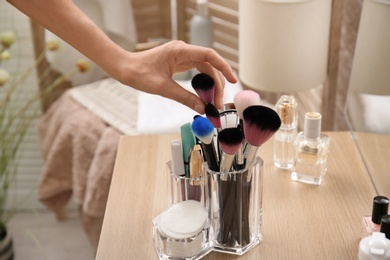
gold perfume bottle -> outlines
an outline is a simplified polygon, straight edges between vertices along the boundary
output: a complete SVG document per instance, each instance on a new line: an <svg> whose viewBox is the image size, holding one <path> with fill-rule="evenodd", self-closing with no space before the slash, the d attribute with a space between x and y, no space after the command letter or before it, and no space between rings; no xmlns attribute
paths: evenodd
<svg viewBox="0 0 390 260"><path fill-rule="evenodd" d="M281 126L275 134L274 141L274 165L279 168L284 169L292 169L294 162L294 141L296 137L297 133L297 126L298 112L297 103L293 96L282 95L276 104L275 108L281 120Z"/></svg>
<svg viewBox="0 0 390 260"><path fill-rule="evenodd" d="M294 151L295 157L294 164L291 176L292 180L310 184L315 184L319 185L321 184L326 173L326 166L329 149L330 139L327 135L321 133L321 121L322 117L320 113L314 112L308 112L305 115L304 131L299 133L294 143Z"/></svg>

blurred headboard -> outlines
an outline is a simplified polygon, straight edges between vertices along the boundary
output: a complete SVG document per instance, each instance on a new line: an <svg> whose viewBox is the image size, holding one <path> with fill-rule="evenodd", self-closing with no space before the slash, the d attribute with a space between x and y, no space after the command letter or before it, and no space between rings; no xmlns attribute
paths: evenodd
<svg viewBox="0 0 390 260"><path fill-rule="evenodd" d="M136 24L138 43L136 46L136 50L142 50L157 46L153 43L145 43L152 38L171 38L170 11L170 0L131 0ZM44 80L39 82L40 90L43 91L61 74L50 67L50 65L46 58L37 66L37 73L39 78L44 78ZM44 28L34 21L30 20L34 49L35 58L39 57L44 50L46 45ZM49 107L63 92L72 87L71 81L65 81L53 90L41 102L43 111L46 111ZM47 75L43 77L39 77L42 75Z"/></svg>

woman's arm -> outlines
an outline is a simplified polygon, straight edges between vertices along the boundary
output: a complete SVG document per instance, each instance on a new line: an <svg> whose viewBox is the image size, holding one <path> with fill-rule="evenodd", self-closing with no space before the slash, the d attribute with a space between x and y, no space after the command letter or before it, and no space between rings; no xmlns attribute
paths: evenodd
<svg viewBox="0 0 390 260"><path fill-rule="evenodd" d="M215 103L218 108L222 108L222 101L224 82L224 78L233 83L237 81L227 62L212 49L189 45L179 41L174 41L147 51L134 53L126 51L116 44L97 26L70 0L6 0L12 5L68 43L103 69L107 74L121 82L142 91L163 96L172 99L185 105L202 114L204 113L204 104L198 97L179 86L171 77L175 72L184 71L195 67L200 71L208 74L213 77L216 83Z"/></svg>

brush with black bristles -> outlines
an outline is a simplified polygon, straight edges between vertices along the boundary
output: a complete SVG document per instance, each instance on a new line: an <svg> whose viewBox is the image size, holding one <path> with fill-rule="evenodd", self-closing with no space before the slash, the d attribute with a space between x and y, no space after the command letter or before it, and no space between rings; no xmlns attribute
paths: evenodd
<svg viewBox="0 0 390 260"><path fill-rule="evenodd" d="M220 116L220 114L216 107L211 103L207 103L205 107L205 112L206 116L211 122L215 128L220 129L222 126Z"/></svg>
<svg viewBox="0 0 390 260"><path fill-rule="evenodd" d="M246 167L250 167L254 161L257 153L258 148L264 143L271 138L274 133L278 130L281 124L280 118L276 111L268 107L260 105L254 105L246 108L243 112L243 125L244 135L248 145L246 146L244 154L246 155Z"/></svg>
<svg viewBox="0 0 390 260"><path fill-rule="evenodd" d="M215 149L213 140L214 136L214 127L212 123L207 118L200 116L195 116L191 126L192 131L195 135L201 142L202 147L204 156L210 170L215 171L215 172L219 171L219 166Z"/></svg>
<svg viewBox="0 0 390 260"><path fill-rule="evenodd" d="M213 103L214 99L215 87L215 83L212 77L207 74L203 73L199 73L194 76L191 81L191 84L193 88L203 102L207 104L209 103Z"/></svg>
<svg viewBox="0 0 390 260"><path fill-rule="evenodd" d="M215 87L215 83L212 77L204 73L200 73L195 75L192 79L191 84L193 88L200 98L206 105L205 110L206 117L212 122L215 128L221 128L220 115L218 110L213 103L214 99Z"/></svg>
<svg viewBox="0 0 390 260"><path fill-rule="evenodd" d="M231 169L235 155L240 148L242 144L243 139L243 135L242 131L238 128L226 128L219 131L218 137L219 145L222 151L220 162L220 173L223 174L228 173Z"/></svg>

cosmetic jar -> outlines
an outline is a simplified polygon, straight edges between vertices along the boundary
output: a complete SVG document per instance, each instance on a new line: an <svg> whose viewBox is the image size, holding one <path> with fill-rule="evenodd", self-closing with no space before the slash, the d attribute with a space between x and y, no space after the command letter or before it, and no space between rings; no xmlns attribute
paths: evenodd
<svg viewBox="0 0 390 260"><path fill-rule="evenodd" d="M211 222L212 230L211 236L212 238L213 250L225 253L240 255L244 254L262 241L261 227L262 223L262 172L263 162L261 158L257 157L252 165L245 167L241 170L232 171L227 173L216 172L211 170L204 163L204 168L207 173L207 180L209 200L209 217Z"/></svg>
<svg viewBox="0 0 390 260"><path fill-rule="evenodd" d="M155 248L160 259L199 259L210 252L209 237L209 226L208 213L207 211L200 202L193 200L187 200L173 205L166 210L153 220L153 236Z"/></svg>

